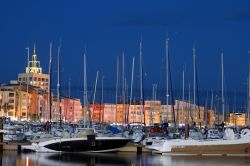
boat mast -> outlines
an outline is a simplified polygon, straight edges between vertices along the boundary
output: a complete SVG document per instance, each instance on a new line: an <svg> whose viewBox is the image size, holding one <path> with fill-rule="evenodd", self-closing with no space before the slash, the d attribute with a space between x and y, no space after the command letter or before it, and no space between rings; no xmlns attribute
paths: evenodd
<svg viewBox="0 0 250 166"><path fill-rule="evenodd" d="M141 115L140 113L141 117L140 115L141 121L141 125L143 121L142 120L143 115L144 117L144 124L145 122L144 108L143 89L143 74L142 59L142 40L141 38L140 45L140 56L139 54L140 58L139 56L140 62L140 100L141 112L140 110Z"/></svg>
<svg viewBox="0 0 250 166"><path fill-rule="evenodd" d="M222 97L222 123L226 122L225 121L225 108L224 93L224 68L223 55L223 51L221 54L221 62L222 76L222 83L221 81L222 85L221 84L222 88L222 95L221 93Z"/></svg>
<svg viewBox="0 0 250 166"><path fill-rule="evenodd" d="M168 66L169 70L168 68L169 74L170 88L171 102L172 100L171 106L172 116L172 120L174 124L174 131L176 131L176 126L177 128L176 124L176 120L175 111L174 107L175 103L173 91L172 78L172 74L170 64L171 64L170 57L169 55L168 57L168 61L169 65Z"/></svg>
<svg viewBox="0 0 250 166"><path fill-rule="evenodd" d="M26 118L28 121L28 117L29 105L29 75L30 71L29 58L30 60L29 55L29 47L25 48L27 49L28 61L27 59L28 66L28 70L26 74L27 77L26 78L27 92L28 97L27 102L27 109L25 110L27 110L26 114Z"/></svg>
<svg viewBox="0 0 250 166"><path fill-rule="evenodd" d="M188 100L189 100L188 104L189 102L188 107L188 120L187 118L188 125L190 123L189 119L190 121L191 112L190 114L191 110L191 87L189 82L189 93Z"/></svg>
<svg viewBox="0 0 250 166"><path fill-rule="evenodd" d="M210 109L213 110L214 108L214 100L213 89L212 91L211 94L212 92L211 97L211 104Z"/></svg>
<svg viewBox="0 0 250 166"><path fill-rule="evenodd" d="M119 59L117 55L117 59L116 74L116 113L115 118L116 116L115 120L117 125L117 111L118 97L118 92L119 78Z"/></svg>
<svg viewBox="0 0 250 166"><path fill-rule="evenodd" d="M169 68L169 52L168 43L169 39L170 38L166 37L166 113L165 111L166 115L166 123L168 120L168 113L169 97L169 70L168 72Z"/></svg>
<svg viewBox="0 0 250 166"><path fill-rule="evenodd" d="M50 94L48 94L49 98L48 96L49 100L49 116L50 130L51 132L51 127L52 113L51 109L52 103L51 91L52 79L51 69L52 63L52 43L50 43L50 53L49 68L49 89L48 93Z"/></svg>
<svg viewBox="0 0 250 166"><path fill-rule="evenodd" d="M182 85L182 113L184 113L184 107L185 93L185 72L183 68L182 78L183 82ZM182 122L184 125L184 120L183 122L184 118L184 116L182 116L183 120L182 118Z"/></svg>
<svg viewBox="0 0 250 166"><path fill-rule="evenodd" d="M132 102L132 98L133 86L134 72L134 57L133 55L132 64L132 69L131 73L132 71L131 76L131 81L130 94L130 103L129 103L131 107ZM134 118L135 114L133 112L133 121L134 123ZM128 114L128 118L129 120L129 116Z"/></svg>
<svg viewBox="0 0 250 166"><path fill-rule="evenodd" d="M69 76L69 90L68 95L70 99L71 93L71 78Z"/></svg>
<svg viewBox="0 0 250 166"><path fill-rule="evenodd" d="M207 119L208 111L208 91L207 91L205 103L204 114L205 114L204 119L205 117L205 121L204 125L207 126L208 122L207 121L208 117Z"/></svg>
<svg viewBox="0 0 250 166"><path fill-rule="evenodd" d="M125 70L124 57L124 53L123 51L122 58L122 125L123 125L122 129L124 129L125 125L125 116L126 112L125 107ZM123 136L123 131L122 134Z"/></svg>
<svg viewBox="0 0 250 166"><path fill-rule="evenodd" d="M249 71L248 75L249 73L248 78L248 109L247 107L248 111L248 125L250 125L250 55L249 57L249 65L248 63L249 67ZM250 51L247 52L250 54Z"/></svg>
<svg viewBox="0 0 250 166"><path fill-rule="evenodd" d="M152 84L152 95L153 107L150 111L150 125L154 125L154 122L153 113L155 110L155 106L156 96L156 92L157 84ZM161 124L161 120L160 118L160 122Z"/></svg>
<svg viewBox="0 0 250 166"><path fill-rule="evenodd" d="M87 75L86 70L86 49L85 47L84 56L84 127L87 127L87 122L86 124L87 120L88 108L87 103L88 105L87 100L87 78L86 73Z"/></svg>
<svg viewBox="0 0 250 166"><path fill-rule="evenodd" d="M102 115L101 111L103 111L104 107L103 108L104 100L103 102L104 98L103 99L104 95L103 90L103 85L104 75L102 75L102 80L101 85L102 83L101 95L101 99L100 112L100 118L99 116L100 120L99 119L100 122L104 120L103 115L104 117L104 112Z"/></svg>
<svg viewBox="0 0 250 166"><path fill-rule="evenodd" d="M57 88L57 100L59 111L59 127L62 128L62 119L61 115L62 117L61 108L61 100L60 89L61 91L60 86L60 52L61 44L58 48L58 73Z"/></svg>
<svg viewBox="0 0 250 166"><path fill-rule="evenodd" d="M97 71L96 77L94 90L93 101L92 105L93 107L92 112L90 111L89 114L90 126L92 129L92 113L94 114L95 108L95 103L96 89L98 81L99 73L99 71Z"/></svg>
<svg viewBox="0 0 250 166"><path fill-rule="evenodd" d="M193 53L193 77L194 75L193 80L194 83L193 88L193 94L194 92L193 97L193 101L194 99L193 104L193 117L192 121L195 122L196 120L196 51L195 44L194 42Z"/></svg>

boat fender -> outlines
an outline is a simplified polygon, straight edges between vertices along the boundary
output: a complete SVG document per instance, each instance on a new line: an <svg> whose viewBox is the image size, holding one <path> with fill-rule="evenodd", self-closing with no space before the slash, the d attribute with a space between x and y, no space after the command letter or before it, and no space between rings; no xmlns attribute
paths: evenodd
<svg viewBox="0 0 250 166"><path fill-rule="evenodd" d="M95 142L91 142L91 146L95 146Z"/></svg>

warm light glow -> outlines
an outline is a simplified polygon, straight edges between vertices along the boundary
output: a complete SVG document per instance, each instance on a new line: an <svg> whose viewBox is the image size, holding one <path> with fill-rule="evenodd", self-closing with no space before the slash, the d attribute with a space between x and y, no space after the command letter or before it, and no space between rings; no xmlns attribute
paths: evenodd
<svg viewBox="0 0 250 166"><path fill-rule="evenodd" d="M11 120L16 121L19 119L16 117L11 117Z"/></svg>
<svg viewBox="0 0 250 166"><path fill-rule="evenodd" d="M29 162L28 163L29 159L27 156L26 161L26 166L30 165L28 164Z"/></svg>

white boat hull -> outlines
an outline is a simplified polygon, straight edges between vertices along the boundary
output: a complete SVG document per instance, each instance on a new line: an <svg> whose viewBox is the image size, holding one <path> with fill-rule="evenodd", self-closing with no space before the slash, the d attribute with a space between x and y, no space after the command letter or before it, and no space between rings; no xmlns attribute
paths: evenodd
<svg viewBox="0 0 250 166"><path fill-rule="evenodd" d="M22 150L26 150L38 152L72 152L76 153L81 152L105 152L118 151L120 147L121 148L125 146L132 139L129 139L121 137L97 137L97 138L90 140L86 138L75 138L55 139L37 143L33 143L29 145L22 146Z"/></svg>
<svg viewBox="0 0 250 166"><path fill-rule="evenodd" d="M168 154L166 153L187 154L250 154L250 140L249 136L244 138L233 140L225 140L221 139L213 140L193 140L189 139L185 140L183 139L169 140L160 140L154 141L152 145L148 146L145 147L159 153L163 153Z"/></svg>

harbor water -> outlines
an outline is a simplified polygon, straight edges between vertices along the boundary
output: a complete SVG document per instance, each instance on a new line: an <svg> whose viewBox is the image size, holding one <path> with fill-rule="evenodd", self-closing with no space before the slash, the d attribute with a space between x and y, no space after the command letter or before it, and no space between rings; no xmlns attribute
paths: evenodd
<svg viewBox="0 0 250 166"><path fill-rule="evenodd" d="M86 166L96 166L94 165L103 166L146 166L150 165L157 166L183 166L181 165L190 166L213 166L217 165L224 166L249 166L250 162L250 156L174 156L154 155L147 153L138 154L134 153L116 153L88 154L70 153L66 154L44 153L18 153L15 151L3 151L0 156L2 166Z"/></svg>

